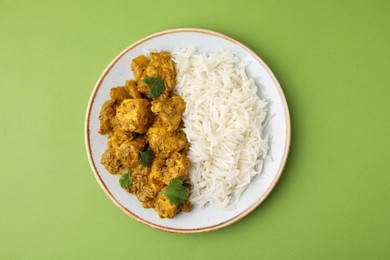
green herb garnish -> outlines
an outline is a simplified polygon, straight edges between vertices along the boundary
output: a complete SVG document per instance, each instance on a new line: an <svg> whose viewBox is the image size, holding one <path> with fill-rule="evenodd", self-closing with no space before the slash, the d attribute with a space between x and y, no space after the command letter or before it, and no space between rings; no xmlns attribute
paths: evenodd
<svg viewBox="0 0 390 260"><path fill-rule="evenodd" d="M158 98L161 94L161 93L165 91L165 85L163 80L157 78L157 76L155 77L148 77L144 79L144 81L147 85L151 86L149 85L153 84L153 87L150 89L149 94L152 98Z"/></svg>
<svg viewBox="0 0 390 260"><path fill-rule="evenodd" d="M167 195L171 204L174 205L179 205L182 201L187 199L189 195L189 192L187 188L183 186L183 182L182 180L177 178L172 178L174 179L171 179L167 188L163 191L160 193Z"/></svg>
<svg viewBox="0 0 390 260"><path fill-rule="evenodd" d="M154 154L152 150L149 145L149 147L144 151L139 151L141 156L140 161L141 164L145 167L149 167L151 164L153 160L154 156Z"/></svg>
<svg viewBox="0 0 390 260"><path fill-rule="evenodd" d="M120 177L119 182L121 187L125 189L126 189L132 184L132 180L129 173L125 173L127 174L124 174Z"/></svg>

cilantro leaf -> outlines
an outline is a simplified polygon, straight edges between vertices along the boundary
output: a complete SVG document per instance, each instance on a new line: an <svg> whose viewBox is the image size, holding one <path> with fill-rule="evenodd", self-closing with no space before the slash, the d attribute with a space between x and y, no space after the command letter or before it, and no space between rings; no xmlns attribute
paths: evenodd
<svg viewBox="0 0 390 260"><path fill-rule="evenodd" d="M156 77L148 77L144 79L144 81L145 83L150 86L152 83L153 85L154 86L150 89L149 94L152 98L158 98L165 90L165 85L163 80L159 79Z"/></svg>
<svg viewBox="0 0 390 260"><path fill-rule="evenodd" d="M153 88L149 91L149 95L153 98L158 98L161 94L162 93L165 91L165 86L163 81L160 81L155 83Z"/></svg>
<svg viewBox="0 0 390 260"><path fill-rule="evenodd" d="M154 78L150 77L148 77L144 79L144 82L148 85L155 83L154 82Z"/></svg>
<svg viewBox="0 0 390 260"><path fill-rule="evenodd" d="M129 174L130 173L125 173L127 174L124 174L120 177L119 182L121 187L125 189L126 189L132 184L132 180Z"/></svg>
<svg viewBox="0 0 390 260"><path fill-rule="evenodd" d="M172 178L174 179L171 179L167 188L163 191L160 193L167 195L171 204L174 205L180 205L180 203L184 200L188 198L189 194L189 192L187 188L183 186L183 182L182 180L177 178Z"/></svg>
<svg viewBox="0 0 390 260"><path fill-rule="evenodd" d="M140 161L141 164L145 167L149 167L151 164L153 160L154 156L154 154L152 150L149 145L149 147L144 151L139 151L141 156Z"/></svg>

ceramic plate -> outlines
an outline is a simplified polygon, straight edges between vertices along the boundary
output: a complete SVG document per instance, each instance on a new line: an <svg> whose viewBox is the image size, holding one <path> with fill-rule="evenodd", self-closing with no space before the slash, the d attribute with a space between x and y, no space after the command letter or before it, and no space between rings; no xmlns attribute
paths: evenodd
<svg viewBox="0 0 390 260"><path fill-rule="evenodd" d="M85 126L85 138L87 152L92 169L101 187L113 202L128 215L145 224L158 229L178 233L197 233L215 230L236 222L254 210L269 194L277 182L282 172L287 158L290 141L290 122L287 104L282 89L271 71L261 58L248 48L236 40L216 32L199 29L176 29L153 34L133 44L117 56L108 66L99 78L95 87L92 92L87 110ZM262 173L254 178L242 196L235 209L231 210L223 210L209 205L203 208L194 207L192 212L187 213L182 212L173 219L160 219L154 210L143 208L134 195L128 193L121 188L118 182L119 176L109 174L100 163L101 156L107 148L107 136L98 135L99 123L98 117L103 103L109 99L109 92L112 87L123 85L127 79L132 79L133 75L130 66L131 60L141 54L145 54L145 50L156 51L166 51L171 52L179 48L191 48L196 47L198 52L206 52L211 53L223 50L231 51L242 60L248 62L247 73L255 80L262 98L269 101L269 110L270 120L265 130L270 137L269 159L265 161Z"/></svg>

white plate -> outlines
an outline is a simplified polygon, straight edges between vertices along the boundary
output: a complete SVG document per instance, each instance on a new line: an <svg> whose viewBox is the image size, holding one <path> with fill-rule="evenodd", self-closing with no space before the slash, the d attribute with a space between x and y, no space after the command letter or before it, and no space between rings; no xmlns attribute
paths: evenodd
<svg viewBox="0 0 390 260"><path fill-rule="evenodd" d="M218 229L233 223L250 213L264 200L274 187L282 172L288 155L290 140L290 119L287 104L282 90L278 82L269 68L254 52L239 42L225 35L211 31L199 29L176 29L153 34L133 44L117 56L108 66L100 77L91 95L87 110L85 126L85 139L87 152L92 169L100 185L113 202L128 215L145 224L158 229L178 233L198 233ZM179 48L195 47L199 52L215 52L222 49L233 52L241 59L249 62L247 73L255 79L262 97L269 101L269 112L272 117L265 131L271 136L269 154L272 159L266 160L263 169L262 174L255 177L243 194L236 208L232 210L223 210L210 206L203 208L194 207L193 211L188 213L182 212L173 219L160 219L154 210L143 208L134 195L128 193L121 188L118 182L119 177L108 173L100 163L101 156L107 148L107 136L98 135L99 123L98 117L103 103L109 99L109 92L112 87L123 85L127 79L132 79L133 75L130 66L131 60L141 54L145 54L144 50L163 51L171 52Z"/></svg>

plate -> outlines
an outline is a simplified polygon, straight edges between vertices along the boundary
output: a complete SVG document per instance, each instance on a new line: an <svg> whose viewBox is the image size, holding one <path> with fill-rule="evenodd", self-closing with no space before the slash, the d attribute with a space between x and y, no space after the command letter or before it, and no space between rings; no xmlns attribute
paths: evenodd
<svg viewBox="0 0 390 260"><path fill-rule="evenodd" d="M96 179L104 191L114 203L124 212L131 217L151 227L166 231L177 233L198 233L215 230L229 225L241 219L255 209L269 194L278 181L287 159L290 142L290 120L288 108L282 89L272 72L261 58L247 47L238 41L221 33L202 29L185 28L163 31L149 36L138 41L127 48L116 57L107 67L98 80L92 92L87 109L85 125L85 139L88 158ZM234 209L224 210L208 205L203 208L195 207L190 213L182 212L173 219L160 219L153 209L144 209L134 195L128 193L121 188L118 182L118 176L109 174L100 163L101 156L107 148L107 136L98 135L99 123L98 118L102 104L109 99L109 92L112 87L123 85L127 79L132 79L133 75L130 66L132 59L142 54L147 50L172 52L180 48L191 48L196 47L198 52L216 52L222 49L232 52L242 60L248 62L247 73L255 80L262 98L268 100L270 119L265 130L266 134L270 135L270 142L269 159L265 160L262 173L254 178L242 196L239 202Z"/></svg>

